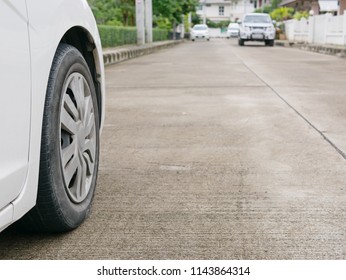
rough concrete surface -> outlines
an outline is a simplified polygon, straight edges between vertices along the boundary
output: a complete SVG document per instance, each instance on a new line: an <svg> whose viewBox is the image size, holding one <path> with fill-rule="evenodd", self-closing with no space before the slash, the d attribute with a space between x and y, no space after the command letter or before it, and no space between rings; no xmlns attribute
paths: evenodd
<svg viewBox="0 0 346 280"><path fill-rule="evenodd" d="M238 46L235 40L212 40L183 43L173 48L107 67L107 115L102 138L101 161L97 191L91 216L79 229L65 235L25 235L10 228L0 234L0 259L289 259L346 259L346 162L343 154L346 149L345 111L346 64L340 58L278 47L264 47L259 44L247 44L243 47Z"/></svg>

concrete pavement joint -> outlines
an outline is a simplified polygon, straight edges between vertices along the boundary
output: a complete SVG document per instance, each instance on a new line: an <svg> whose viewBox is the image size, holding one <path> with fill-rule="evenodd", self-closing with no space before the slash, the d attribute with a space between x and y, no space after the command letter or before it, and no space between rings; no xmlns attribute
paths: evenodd
<svg viewBox="0 0 346 280"><path fill-rule="evenodd" d="M322 136L324 140L330 144L346 161L346 154L341 150L320 130L314 125L296 109L287 101L274 89L263 80L259 77L271 90L273 92L287 105L299 116L318 133Z"/></svg>
<svg viewBox="0 0 346 280"><path fill-rule="evenodd" d="M341 149L337 147L337 145L330 140L326 135L313 124L301 113L295 108L284 98L271 86L264 80L255 72L238 56L238 57L242 62L247 69L251 72L269 88L275 95L279 98L288 106L301 118L311 127L319 134L321 135L323 139L327 142L346 160L346 155Z"/></svg>

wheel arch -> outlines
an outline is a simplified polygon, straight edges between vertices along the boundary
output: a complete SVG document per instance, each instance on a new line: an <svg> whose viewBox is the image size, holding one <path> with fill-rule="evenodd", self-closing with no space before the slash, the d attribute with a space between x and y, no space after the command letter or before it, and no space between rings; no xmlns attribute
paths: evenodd
<svg viewBox="0 0 346 280"><path fill-rule="evenodd" d="M101 126L102 117L104 113L102 103L103 105L102 85L102 81L100 81L102 71L100 66L103 61L103 57L100 57L99 53L96 49L96 45L92 36L87 30L82 27L76 26L78 27L73 27L67 31L61 39L60 43L65 43L73 46L79 50L86 61L93 79L95 87L97 97L97 101L100 123Z"/></svg>

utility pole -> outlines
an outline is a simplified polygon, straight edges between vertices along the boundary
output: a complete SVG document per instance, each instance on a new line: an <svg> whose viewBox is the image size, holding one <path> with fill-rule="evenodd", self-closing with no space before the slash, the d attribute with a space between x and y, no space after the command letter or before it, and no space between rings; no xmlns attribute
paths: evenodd
<svg viewBox="0 0 346 280"><path fill-rule="evenodd" d="M206 24L206 0L204 0L204 2L202 3L203 7L202 5L203 13L203 24Z"/></svg>
<svg viewBox="0 0 346 280"><path fill-rule="evenodd" d="M152 24L153 26L152 5L152 0L136 0L136 17L137 39L137 44L142 45L146 43L152 43L153 41L153 29Z"/></svg>
<svg viewBox="0 0 346 280"><path fill-rule="evenodd" d="M136 0L136 19L137 37L137 44L141 45L145 44L145 35L144 14L145 7L144 2L146 0Z"/></svg>
<svg viewBox="0 0 346 280"><path fill-rule="evenodd" d="M145 25L146 31L145 29L146 39L146 43L152 43L153 41L153 30L152 32L153 26L152 7L152 0L145 0Z"/></svg>

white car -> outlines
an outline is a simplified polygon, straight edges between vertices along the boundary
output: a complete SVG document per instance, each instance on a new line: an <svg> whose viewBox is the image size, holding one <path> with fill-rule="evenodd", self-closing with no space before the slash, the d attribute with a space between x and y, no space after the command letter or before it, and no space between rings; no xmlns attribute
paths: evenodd
<svg viewBox="0 0 346 280"><path fill-rule="evenodd" d="M210 39L209 33L208 26L204 24L197 24L191 29L190 36L191 40L194 41L196 40L194 39L206 39L208 42Z"/></svg>
<svg viewBox="0 0 346 280"><path fill-rule="evenodd" d="M98 171L99 153L99 137L104 117L104 98L105 92L103 59L101 44L95 20L86 0L0 0L0 76L2 88L0 96L0 126L2 130L0 144L0 231L21 218L19 225L31 231L62 232L72 230L82 223L89 213L95 189Z"/></svg>
<svg viewBox="0 0 346 280"><path fill-rule="evenodd" d="M239 24L237 23L230 23L227 30L227 36L228 40L230 38L237 38L239 34Z"/></svg>
<svg viewBox="0 0 346 280"><path fill-rule="evenodd" d="M240 46L243 46L245 41L259 41L264 42L266 46L274 46L275 33L275 29L271 18L268 14L262 13L249 13L244 15L242 20L240 24L240 29L238 42Z"/></svg>

